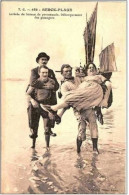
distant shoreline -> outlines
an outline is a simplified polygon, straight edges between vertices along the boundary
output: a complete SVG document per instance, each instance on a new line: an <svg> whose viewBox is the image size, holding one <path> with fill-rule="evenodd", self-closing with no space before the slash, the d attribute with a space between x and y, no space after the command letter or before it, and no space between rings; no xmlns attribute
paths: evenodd
<svg viewBox="0 0 129 195"><path fill-rule="evenodd" d="M2 80L9 81L26 81L28 79L15 78L6 78L8 79L4 79Z"/></svg>

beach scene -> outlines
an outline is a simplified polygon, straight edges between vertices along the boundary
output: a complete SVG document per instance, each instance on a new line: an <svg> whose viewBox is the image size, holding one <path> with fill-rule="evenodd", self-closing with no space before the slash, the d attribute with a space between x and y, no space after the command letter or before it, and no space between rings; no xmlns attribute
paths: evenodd
<svg viewBox="0 0 129 195"><path fill-rule="evenodd" d="M58 135L55 137L51 137L50 144L50 150L46 151L42 117L41 116L38 136L35 149L30 148L32 140L29 137L30 132L29 132L26 106L26 100L24 92L27 83L24 81L4 81L7 86L10 86L6 92L12 96L6 98L7 105L5 130L2 134L4 141L3 146L4 155L2 159L2 168L3 180L2 185L6 194L10 192L15 193L56 193L60 194L63 193L67 194L80 193L95 194L99 193L115 194L121 193L122 195L125 191L126 167L126 138L125 109L122 104L125 100L125 96L123 99L123 94L120 94L119 99L116 103L115 100L120 89L119 84L121 78L120 73L114 73L112 80L115 79L115 84L113 88L113 97L114 101L112 106L108 109L104 109L102 110L104 117L104 123L102 126L98 121L99 137L98 145L100 153L99 155L93 153L92 148L92 144L89 129L87 126L87 138L85 142L83 142L81 153L78 155L76 151L76 138L78 130L77 129L78 124L74 116L72 108L65 113L62 119L62 123L55 126L54 131ZM15 94L11 93L11 87L16 89ZM14 107L20 102L24 106Z"/></svg>
<svg viewBox="0 0 129 195"><path fill-rule="evenodd" d="M50 61L47 66L55 71L56 77L60 84L61 76L59 71L62 63L69 63L73 68L73 74L74 76L75 67L85 63L85 58L83 34L85 25L85 12L90 16L97 2L82 2L79 11L84 17L79 17L70 19L63 17L63 23L61 23L62 18L55 19L53 23L44 20L44 26L40 21L29 18L17 17L6 15L20 8L36 8L49 6L45 3L37 2L38 3L12 2L15 4L5 3L3 5L3 18L7 17L8 20L2 21L5 26L6 32L2 31L2 36L6 35L2 45L2 112L1 149L1 192L7 194L101 194L122 194L126 193L126 136L126 42L126 2L102 2L98 3L98 14L95 57L95 65L99 65L99 55L102 45L101 33L105 37L103 41L103 48L114 41L117 71L113 73L111 79L113 95L113 102L110 108L102 110L104 122L103 126L97 120L99 136L98 143L99 154L93 153L92 142L88 125L86 129L86 141L83 142L80 154L77 154L76 147L76 139L78 131L78 124L75 118L72 107L66 111L62 118L62 122L51 130L58 135L50 138L50 150L46 149L42 116L40 120L38 132L38 136L35 149L31 149L32 141L29 136L30 132L28 124L26 90L29 80L31 69L37 66L35 59L38 53L44 51L50 55ZM62 2L58 7L72 8L77 13L78 3L66 3ZM105 18L105 23L102 18L106 12L108 14L110 9L110 16ZM57 3L51 3L50 7L57 7ZM64 20L68 30L64 33L65 26L63 26ZM61 33L56 35L56 32L61 28ZM13 38L10 41L10 32ZM25 25L25 31L21 30ZM80 26L76 29L77 23ZM119 29L119 37L117 33ZM11 28L11 25L16 28ZM37 32L37 25L39 28ZM44 31L44 38L42 35ZM120 28L121 24L123 28Z"/></svg>

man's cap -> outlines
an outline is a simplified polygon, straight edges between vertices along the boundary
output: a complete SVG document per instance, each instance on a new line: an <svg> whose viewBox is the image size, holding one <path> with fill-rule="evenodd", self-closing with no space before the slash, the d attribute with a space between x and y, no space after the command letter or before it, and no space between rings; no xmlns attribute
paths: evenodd
<svg viewBox="0 0 129 195"><path fill-rule="evenodd" d="M50 55L49 57L45 52L40 52L42 53L39 53L37 58L36 59L37 64L38 63L39 59L43 57L47 58L48 61L50 59Z"/></svg>

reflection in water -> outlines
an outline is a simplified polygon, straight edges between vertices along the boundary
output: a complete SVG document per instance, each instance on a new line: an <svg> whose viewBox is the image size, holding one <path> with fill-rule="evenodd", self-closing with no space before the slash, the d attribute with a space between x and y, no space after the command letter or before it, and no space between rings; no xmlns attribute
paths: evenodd
<svg viewBox="0 0 129 195"><path fill-rule="evenodd" d="M100 192L100 188L98 187L96 183L96 179L100 174L96 166L96 162L98 158L98 155L94 153L93 154L91 164L91 169L88 179L87 178L88 184L88 189L94 193L99 193Z"/></svg>
<svg viewBox="0 0 129 195"><path fill-rule="evenodd" d="M77 168L81 168L79 169L85 168L86 165L81 155L82 154L78 154L78 156L75 166Z"/></svg>
<svg viewBox="0 0 129 195"><path fill-rule="evenodd" d="M105 129L109 129L114 128L114 111L112 110L109 111L108 109L104 115L104 123Z"/></svg>
<svg viewBox="0 0 129 195"><path fill-rule="evenodd" d="M50 194L51 193L55 193L58 191L62 191L61 183L62 179L58 173L58 172L56 169L56 164L51 162L51 154L50 150L46 150L44 154L41 154L39 155L36 150L34 150L32 151L31 160L31 175L29 179L31 183L30 184L28 190L29 194L30 192L39 193L46 193ZM59 180L60 182L60 183L58 182Z"/></svg>
<svg viewBox="0 0 129 195"><path fill-rule="evenodd" d="M44 154L43 153L43 158L46 158L51 156L50 149L48 150L47 148Z"/></svg>
<svg viewBox="0 0 129 195"><path fill-rule="evenodd" d="M39 159L38 158L37 151L34 149L32 150L31 161L35 161Z"/></svg>
<svg viewBox="0 0 129 195"><path fill-rule="evenodd" d="M99 175L100 177L100 174L96 166L96 162L98 158L98 155L93 153L92 160L87 162L91 162L87 164L85 159L83 159L81 155L77 158L77 162L76 167L80 169L78 178L80 178L81 179L80 184L78 187L78 194L80 191L81 188L81 193L99 193L100 191L99 185L98 187L96 183L96 177L97 179ZM77 177L76 178L77 180Z"/></svg>

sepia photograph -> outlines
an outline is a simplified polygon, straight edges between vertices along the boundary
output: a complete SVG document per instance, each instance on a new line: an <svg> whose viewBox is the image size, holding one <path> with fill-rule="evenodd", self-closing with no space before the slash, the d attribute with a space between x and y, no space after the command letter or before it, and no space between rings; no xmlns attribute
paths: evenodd
<svg viewBox="0 0 129 195"><path fill-rule="evenodd" d="M127 194L127 174L126 127L126 79L127 72L126 63L126 38L127 34L126 1L77 1L73 2L69 1L65 2L51 1L47 2L43 1L1 1L1 109L1 194Z"/></svg>

